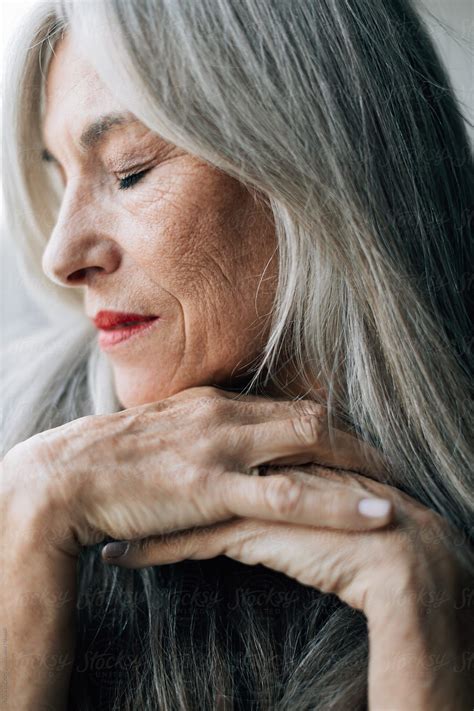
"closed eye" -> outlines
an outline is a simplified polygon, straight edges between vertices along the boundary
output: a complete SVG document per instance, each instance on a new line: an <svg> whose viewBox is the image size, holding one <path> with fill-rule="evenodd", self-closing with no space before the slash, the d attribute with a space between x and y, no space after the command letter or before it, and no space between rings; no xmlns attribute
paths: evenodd
<svg viewBox="0 0 474 711"><path fill-rule="evenodd" d="M134 186L150 169L147 169L124 177L119 180L119 189L128 189Z"/></svg>

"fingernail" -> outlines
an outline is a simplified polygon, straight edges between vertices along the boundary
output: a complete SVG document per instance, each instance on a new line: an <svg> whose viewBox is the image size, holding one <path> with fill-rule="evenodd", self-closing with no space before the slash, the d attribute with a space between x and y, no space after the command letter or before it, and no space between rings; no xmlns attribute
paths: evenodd
<svg viewBox="0 0 474 711"><path fill-rule="evenodd" d="M102 550L103 555L108 558L117 558L123 556L127 551L129 547L129 542L111 542L104 546Z"/></svg>
<svg viewBox="0 0 474 711"><path fill-rule="evenodd" d="M358 508L359 511L362 515L370 517L380 517L386 515L389 511L392 503L388 500L380 498L365 498L359 501Z"/></svg>

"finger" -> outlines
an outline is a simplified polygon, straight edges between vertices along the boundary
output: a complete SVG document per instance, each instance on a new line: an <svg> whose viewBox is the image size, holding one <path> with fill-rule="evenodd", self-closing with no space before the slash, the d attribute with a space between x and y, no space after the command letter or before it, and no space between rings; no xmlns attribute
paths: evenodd
<svg viewBox="0 0 474 711"><path fill-rule="evenodd" d="M281 465L315 462L323 466L339 468L358 472L379 481L383 479L384 475L389 469L383 456L375 448L350 434L341 430L328 428L326 418L317 413L313 415L308 413L301 417L293 417L274 426L271 432L265 429L265 425L254 430L253 435L256 441L260 437L260 443L256 442L257 452L260 444L265 452L265 445L274 436L280 439L273 444L281 447L281 452L287 450L284 454L278 455L274 454L268 464Z"/></svg>
<svg viewBox="0 0 474 711"><path fill-rule="evenodd" d="M327 593L335 594L352 607L363 610L366 606L367 567L381 566L381 560L386 558L384 551L386 544L375 538L364 540L360 534L351 536L341 531L323 535L318 529L277 523L262 522L250 519L241 519L203 528L131 542L125 554L118 558L110 558L106 555L109 544L102 549L102 561L128 568L138 568L172 563L190 559L196 560L209 559L224 555L247 565L262 565L282 573L304 585L311 586ZM360 550L366 550L370 545L371 555L364 554L361 561Z"/></svg>
<svg viewBox="0 0 474 711"><path fill-rule="evenodd" d="M369 530L382 527L394 520L394 504L393 499L374 496L328 479L322 479L318 487L314 481L310 486L303 480L284 474L275 474L262 477L251 477L233 474L226 477L225 486L219 488L218 495L222 497L222 505L228 509L229 515L273 521L281 521L303 525L346 530Z"/></svg>
<svg viewBox="0 0 474 711"><path fill-rule="evenodd" d="M129 541L120 541L109 543L102 548L101 555L103 561L129 568L137 568L171 563L195 557L199 550L202 552L202 558L210 558L222 554L226 541L233 538L235 530L232 525L236 524L238 520L232 519L231 521L215 524L211 526L195 527L182 531L176 531L148 537L144 539Z"/></svg>
<svg viewBox="0 0 474 711"><path fill-rule="evenodd" d="M326 435L326 440L327 444L325 448L326 458L325 465L358 472L376 480L380 481L389 470L388 464L382 454L372 446L352 435L340 430L336 429L331 431L331 436Z"/></svg>
<svg viewBox="0 0 474 711"><path fill-rule="evenodd" d="M241 461L251 467L263 464L300 464L316 462L320 465L358 471L379 480L383 477L386 467L382 457L372 447L341 431L333 430L330 441L325 420L318 415L306 415L302 417L296 417L251 425L242 425L235 429L236 447L239 452Z"/></svg>
<svg viewBox="0 0 474 711"><path fill-rule="evenodd" d="M317 429L316 453L320 459L318 462L323 465L352 470L378 478L387 467L387 463L379 451L348 432L348 425L341 419L333 416L333 425L329 428L327 418L327 408L319 402L309 399L290 400L228 392L217 388L213 388L219 397L241 402L242 404L251 403L261 404L263 408L260 416L283 417L288 413L286 419L293 419L299 417L314 416L319 418ZM295 462L281 460L278 464L289 464ZM325 462L320 458L324 456Z"/></svg>
<svg viewBox="0 0 474 711"><path fill-rule="evenodd" d="M306 415L302 417L295 417L270 421L265 423L240 425L229 435L234 438L234 447L238 452L240 461L251 467L266 463L274 463L284 458L298 456L298 463L310 463L313 459L319 436L320 420L319 416L310 416Z"/></svg>
<svg viewBox="0 0 474 711"><path fill-rule="evenodd" d="M229 392L215 387L201 386L177 393L174 398L189 398L192 391L201 396L239 402L239 413L245 416L246 424L241 426L260 424L267 421L285 419L290 420L309 416L315 418L312 427L315 434L314 440L303 438L301 449L290 453L286 451L280 456L276 456L268 463L277 464L301 464L313 461L325 466L341 468L361 473L376 480L382 480L389 467L382 454L373 447L350 433L349 426L342 420L333 416L330 428L327 416L327 408L320 402L310 399L288 400ZM257 429L255 436L260 433Z"/></svg>
<svg viewBox="0 0 474 711"><path fill-rule="evenodd" d="M303 584L318 588L327 593L335 593L351 606L364 610L364 586L357 582L357 575L368 573L362 569L369 562L377 566L382 548L378 540L365 541L358 535L349 536L343 532L334 532L329 536L314 528L256 521L252 519L241 519L218 524L211 527L199 528L130 542L125 554L118 558L111 558L106 555L109 544L102 549L102 561L128 568L138 568L173 563L185 560L196 560L209 559L224 555L247 565L262 565L285 574ZM366 549L371 543L372 557L364 554L362 565L357 555L362 548ZM343 561L343 574L339 573Z"/></svg>
<svg viewBox="0 0 474 711"><path fill-rule="evenodd" d="M239 473L229 472L221 475L223 485L214 490L214 497L220 497L214 508L216 515L210 526L198 527L202 534L214 531L213 524L224 526L228 521L221 521L226 515L231 523L234 516L258 520L291 523L302 526L309 525L313 527L340 530L366 531L380 528L392 522L395 517L394 504L392 500L365 495L330 479L324 479L324 487L315 488L314 483L310 486L300 479L295 479L283 474L255 477L244 476ZM174 530L163 534L158 538L172 542L187 532ZM116 547L115 544L108 544L104 554ZM148 537L146 541L152 541L154 537ZM195 529L190 528L188 535ZM149 545L142 542L142 546Z"/></svg>
<svg viewBox="0 0 474 711"><path fill-rule="evenodd" d="M388 470L387 462L380 452L367 443L348 433L338 429L333 429L330 433L322 431L320 438L319 450L324 450L326 461L321 463L343 469L355 471L375 479L379 481Z"/></svg>

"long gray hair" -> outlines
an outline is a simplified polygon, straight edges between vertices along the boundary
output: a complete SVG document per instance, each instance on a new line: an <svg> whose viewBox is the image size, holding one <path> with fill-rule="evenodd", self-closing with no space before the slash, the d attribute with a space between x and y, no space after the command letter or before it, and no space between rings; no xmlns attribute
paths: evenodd
<svg viewBox="0 0 474 711"><path fill-rule="evenodd" d="M120 409L107 363L82 312L81 291L52 284L41 271L41 258L61 202L61 188L40 160L44 81L53 46L64 30L72 32L107 86L142 122L168 140L238 179L270 206L275 223L279 263L279 280L268 341L245 392L289 388L283 372L296 373L300 395L317 398L314 383L324 385L329 416L343 417L360 437L380 449L392 467L384 479L447 518L461 533L451 547L473 574L474 505L472 429L472 244L469 206L474 192L473 156L460 105L423 23L407 0L258 0L119 0L80 2L46 2L33 10L11 49L4 103L7 225L29 290L46 314L54 314L54 323L31 337L9 344L5 350L3 452L32 434L88 414L106 414ZM304 586L262 566L247 566L223 557L208 561L187 561L133 571L103 566L97 545L83 550L78 567L79 584L77 662L72 676L70 708L91 708L151 709L365 709L367 704L368 639L366 617L331 595Z"/></svg>

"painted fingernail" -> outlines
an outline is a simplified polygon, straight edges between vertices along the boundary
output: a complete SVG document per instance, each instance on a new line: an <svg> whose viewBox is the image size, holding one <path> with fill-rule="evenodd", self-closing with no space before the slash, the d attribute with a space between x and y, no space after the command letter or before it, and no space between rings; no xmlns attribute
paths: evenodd
<svg viewBox="0 0 474 711"><path fill-rule="evenodd" d="M102 553L105 557L110 558L115 558L122 557L128 550L129 546L129 542L111 542L104 546Z"/></svg>
<svg viewBox="0 0 474 711"><path fill-rule="evenodd" d="M388 500L380 498L365 498L359 501L358 508L359 511L362 515L370 517L380 517L386 515L389 511L392 503Z"/></svg>

